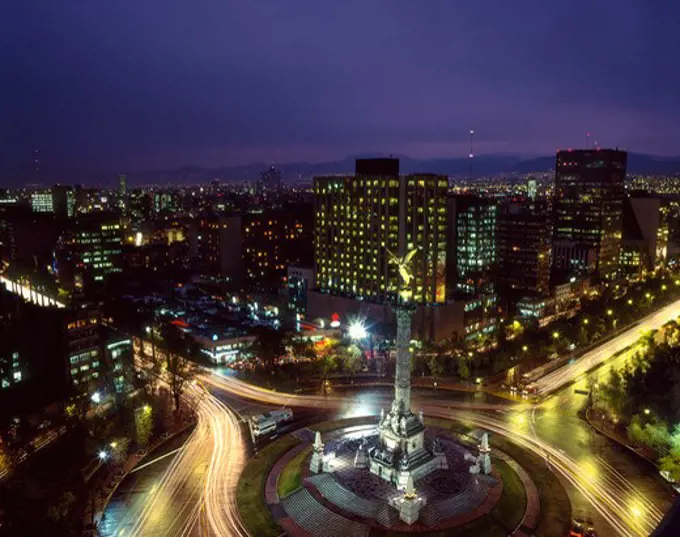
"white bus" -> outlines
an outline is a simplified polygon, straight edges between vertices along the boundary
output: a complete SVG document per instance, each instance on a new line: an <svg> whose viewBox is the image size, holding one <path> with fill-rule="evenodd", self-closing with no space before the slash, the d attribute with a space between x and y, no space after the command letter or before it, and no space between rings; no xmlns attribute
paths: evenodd
<svg viewBox="0 0 680 537"><path fill-rule="evenodd" d="M275 410L254 416L250 420L250 427L255 437L271 433L276 430L278 424L292 420L293 415L292 411L288 409L284 409L282 410Z"/></svg>

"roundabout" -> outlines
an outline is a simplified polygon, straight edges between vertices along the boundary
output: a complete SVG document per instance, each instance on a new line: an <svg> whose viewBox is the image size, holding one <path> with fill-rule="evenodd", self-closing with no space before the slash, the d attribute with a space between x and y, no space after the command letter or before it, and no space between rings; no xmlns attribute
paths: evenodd
<svg viewBox="0 0 680 537"><path fill-rule="evenodd" d="M439 438L449 464L449 469L438 469L414 482L414 494L426 500L417 521L409 524L400 519L400 513L391 500L398 500L407 494L366 469L353 468L355 445L365 436L376 430L376 417L321 422L309 429L302 429L274 441L257 454L243 472L238 489L238 507L252 535L275 536L284 532L294 537L421 535L499 536L516 535L556 535L567 531L571 514L568 498L562 486L541 460L495 437L490 441L492 470L490 475L469 473L470 462L478 450L477 431L466 429L455 421L424 419L430 436ZM321 432L325 443L325 452L333 466L317 473L310 471L316 430Z"/></svg>

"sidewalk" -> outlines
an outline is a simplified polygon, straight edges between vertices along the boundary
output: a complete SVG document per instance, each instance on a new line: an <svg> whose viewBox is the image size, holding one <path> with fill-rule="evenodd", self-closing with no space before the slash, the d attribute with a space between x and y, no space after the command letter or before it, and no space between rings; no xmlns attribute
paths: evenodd
<svg viewBox="0 0 680 537"><path fill-rule="evenodd" d="M644 448L637 448L631 445L628 440L614 429L608 426L608 422L603 421L595 416L591 406L585 411L586 420L591 427L601 434L628 449L651 464L658 468L657 462L652 458L651 454L645 452Z"/></svg>

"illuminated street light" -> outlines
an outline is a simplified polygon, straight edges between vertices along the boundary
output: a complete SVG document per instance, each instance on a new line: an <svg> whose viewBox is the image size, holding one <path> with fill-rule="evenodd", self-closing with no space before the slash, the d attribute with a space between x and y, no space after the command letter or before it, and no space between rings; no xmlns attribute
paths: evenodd
<svg viewBox="0 0 680 537"><path fill-rule="evenodd" d="M117 446L117 442L113 441L110 443L110 447L113 449L115 449Z"/></svg>
<svg viewBox="0 0 680 537"><path fill-rule="evenodd" d="M644 411L645 415L649 415L651 411L650 410L649 408L645 408Z"/></svg>
<svg viewBox="0 0 680 537"><path fill-rule="evenodd" d="M586 317L584 320L583 318L583 324L586 325L590 322L589 321Z"/></svg>
<svg viewBox="0 0 680 537"><path fill-rule="evenodd" d="M554 339L558 339L560 335L559 332L555 331L552 335Z"/></svg>
<svg viewBox="0 0 680 537"><path fill-rule="evenodd" d="M96 404L99 404L101 401L101 396L100 392L96 391L91 395L91 401Z"/></svg>
<svg viewBox="0 0 680 537"><path fill-rule="evenodd" d="M522 349L525 353L528 349L528 346L527 345L523 345Z"/></svg>
<svg viewBox="0 0 680 537"><path fill-rule="evenodd" d="M150 405L146 404L143 408L144 412L148 414L149 413L151 412L151 408Z"/></svg>
<svg viewBox="0 0 680 537"><path fill-rule="evenodd" d="M609 316L613 315L613 311L612 309L608 309L607 311L607 315Z"/></svg>
<svg viewBox="0 0 680 537"><path fill-rule="evenodd" d="M627 305L633 305L633 301L632 299L628 299L627 303L629 304Z"/></svg>
<svg viewBox="0 0 680 537"><path fill-rule="evenodd" d="M150 326L146 326L145 329L146 333L149 334L151 333L151 328Z"/></svg>
<svg viewBox="0 0 680 537"><path fill-rule="evenodd" d="M667 290L667 288L666 284L663 284L661 287L661 288L663 291Z"/></svg>
<svg viewBox="0 0 680 537"><path fill-rule="evenodd" d="M354 320L350 325L348 329L348 334L351 339L356 340L361 340L367 337L368 333L363 323L358 320Z"/></svg>
<svg viewBox="0 0 680 537"><path fill-rule="evenodd" d="M108 458L108 454L105 450L101 450L98 454L98 459L99 457L100 461L104 461Z"/></svg>

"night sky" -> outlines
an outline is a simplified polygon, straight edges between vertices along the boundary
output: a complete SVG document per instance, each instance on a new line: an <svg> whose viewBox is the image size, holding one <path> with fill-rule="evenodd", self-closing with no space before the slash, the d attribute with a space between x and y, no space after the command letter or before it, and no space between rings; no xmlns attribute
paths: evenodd
<svg viewBox="0 0 680 537"><path fill-rule="evenodd" d="M419 157L449 157L467 154L467 130L476 129L476 153L550 154L557 148L585 145L585 131L592 131L599 144L664 155L680 155L680 3L676 0L384 0L3 0L0 5L0 169L29 167L32 148L40 148L44 166L112 170L166 168L189 164L213 166L266 162L339 160L352 153L389 152Z"/></svg>

